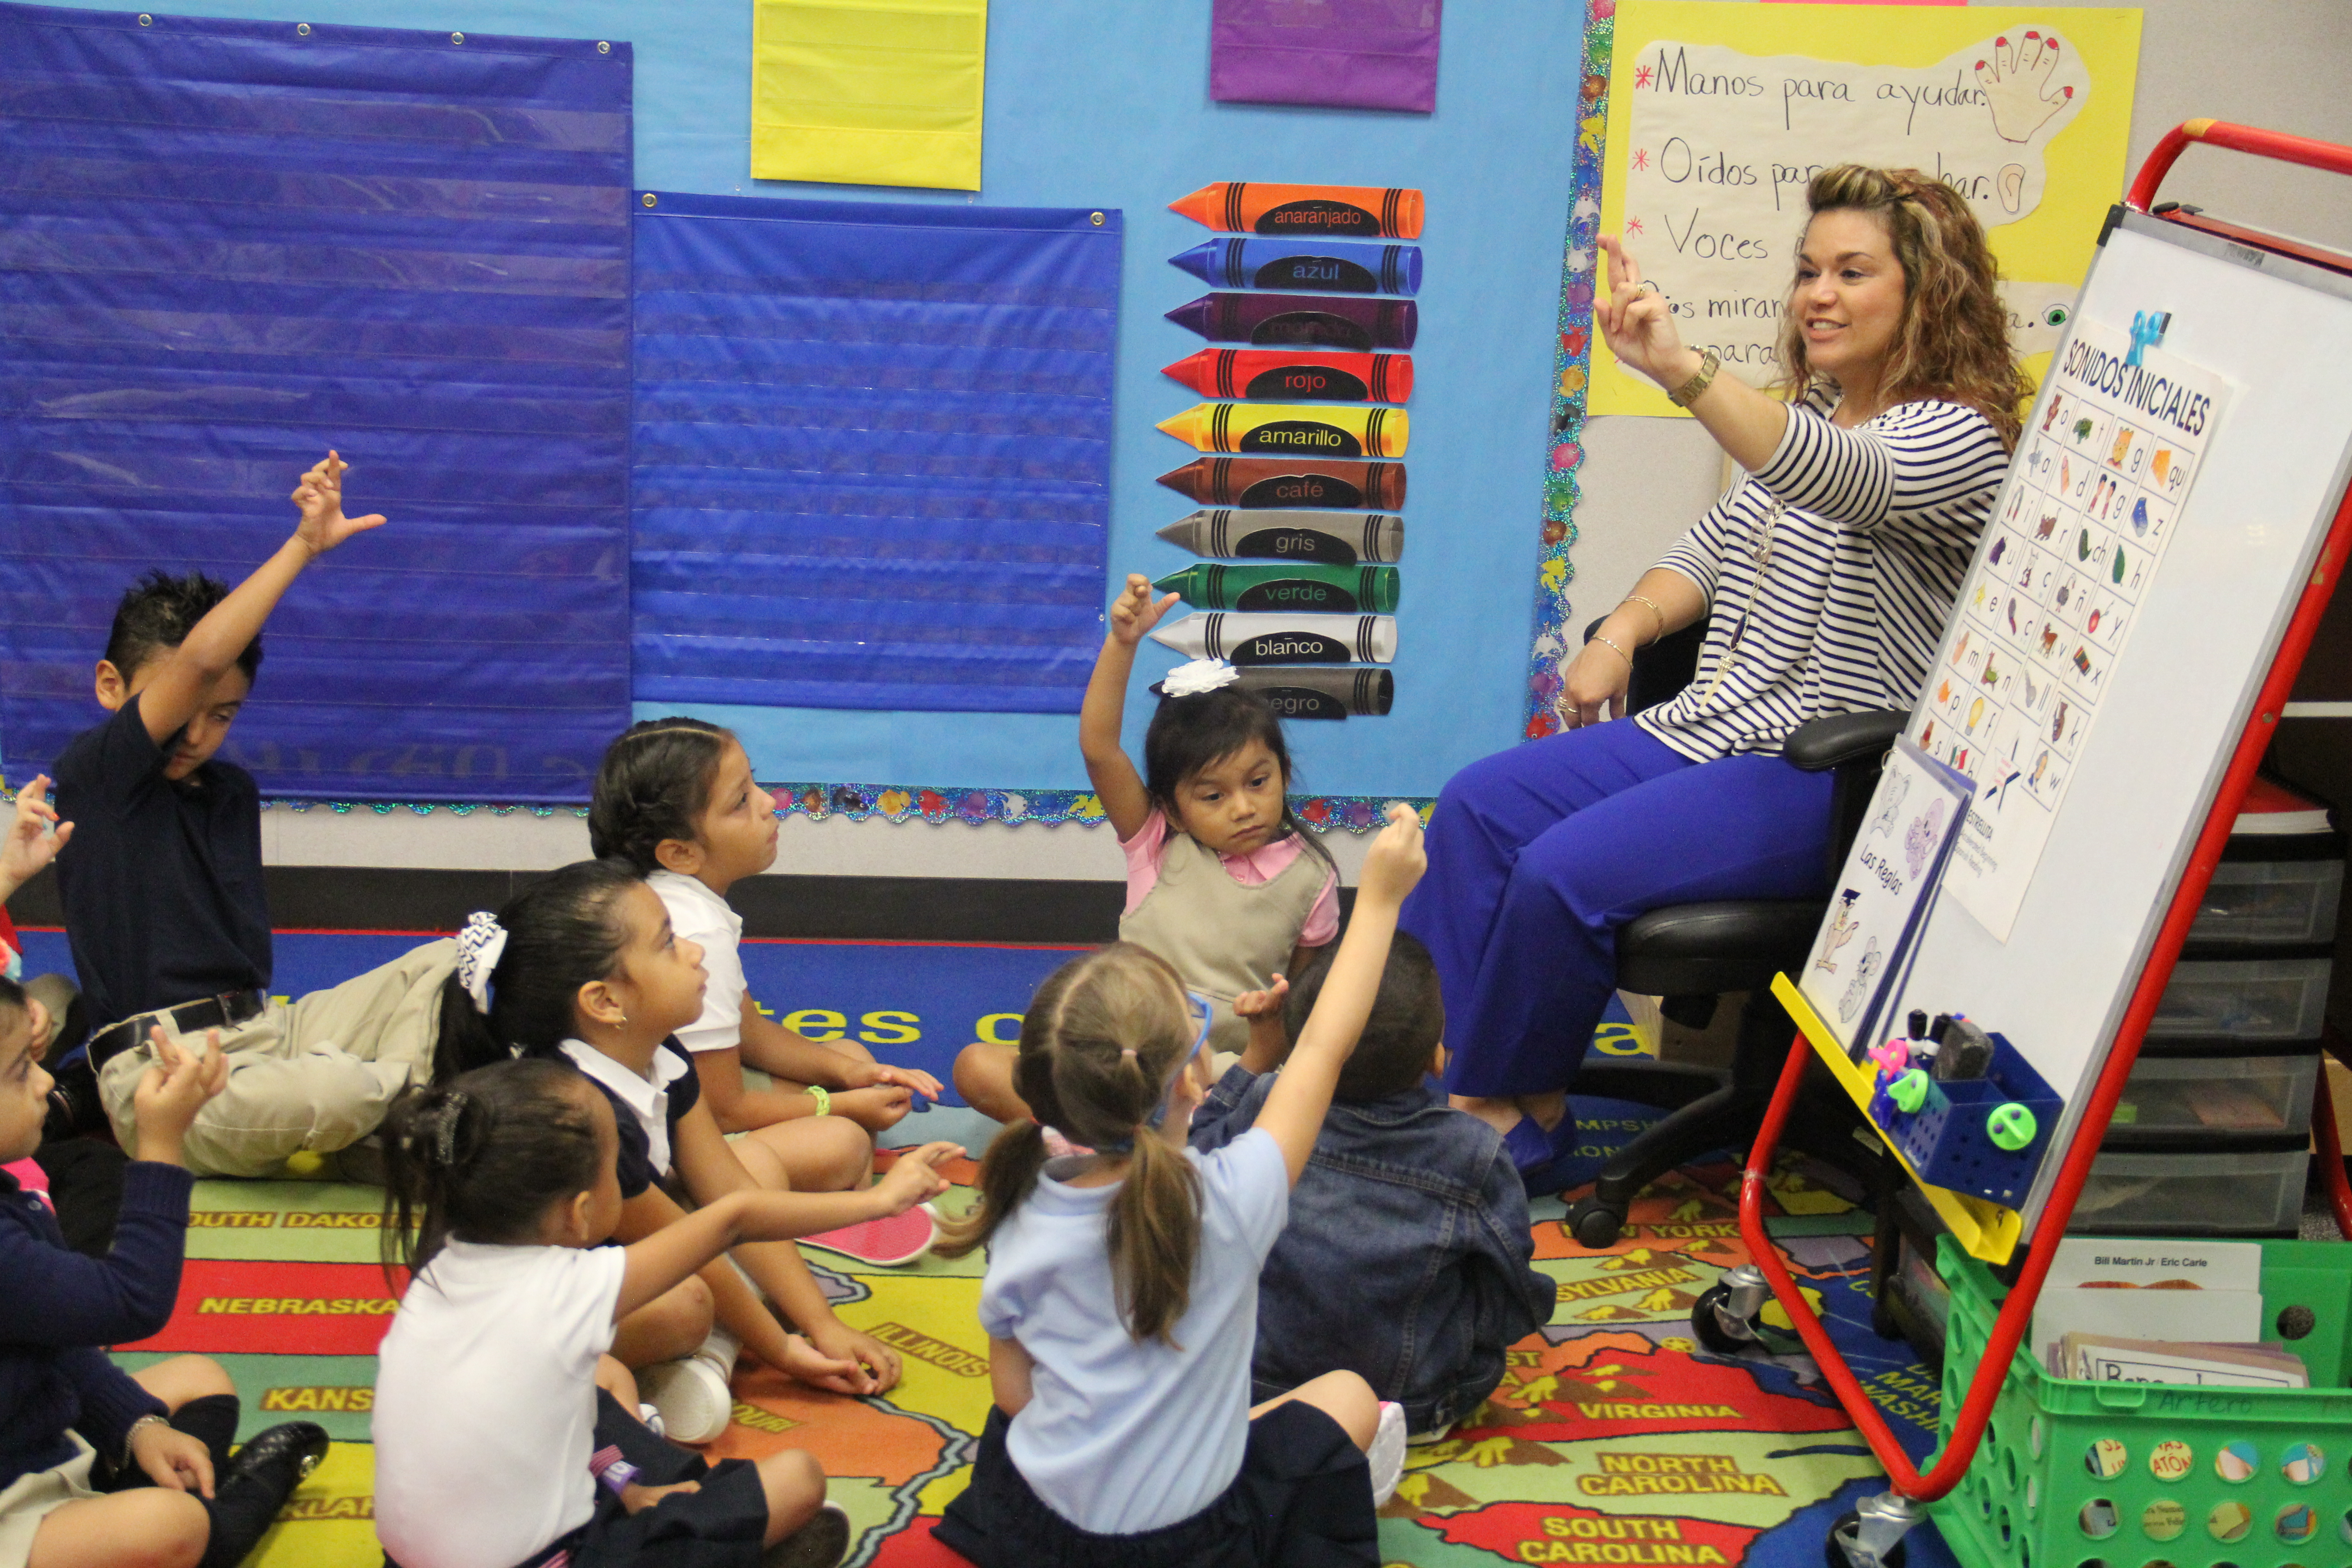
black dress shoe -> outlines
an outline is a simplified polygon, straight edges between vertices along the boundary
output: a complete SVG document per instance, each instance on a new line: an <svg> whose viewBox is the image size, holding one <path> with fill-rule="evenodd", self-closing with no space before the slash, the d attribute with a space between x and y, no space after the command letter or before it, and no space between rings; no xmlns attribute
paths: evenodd
<svg viewBox="0 0 2352 1568"><path fill-rule="evenodd" d="M327 1432L315 1422L293 1422L268 1428L240 1447L215 1485L215 1497L210 1505L212 1533L198 1568L233 1568L252 1552L299 1483L314 1470L331 1447Z"/></svg>

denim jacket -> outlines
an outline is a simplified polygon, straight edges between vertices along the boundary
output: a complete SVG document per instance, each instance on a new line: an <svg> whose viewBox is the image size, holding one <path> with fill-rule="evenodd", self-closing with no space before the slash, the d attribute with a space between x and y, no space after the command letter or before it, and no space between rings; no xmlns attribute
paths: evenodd
<svg viewBox="0 0 2352 1568"><path fill-rule="evenodd" d="M1507 1348L1550 1320L1555 1302L1555 1281L1530 1267L1533 1241L1525 1190L1497 1132L1475 1117L1450 1108L1436 1087L1424 1084L1371 1102L1333 1102L1291 1200L1288 1224L1261 1271L1254 1398L1268 1398L1332 1370L1353 1370L1384 1399L1402 1404L1410 1431L1424 1432L1469 1415L1502 1379ZM1190 1142L1203 1152L1222 1146L1251 1128L1276 1079L1234 1068L1227 1072L1195 1113Z"/></svg>

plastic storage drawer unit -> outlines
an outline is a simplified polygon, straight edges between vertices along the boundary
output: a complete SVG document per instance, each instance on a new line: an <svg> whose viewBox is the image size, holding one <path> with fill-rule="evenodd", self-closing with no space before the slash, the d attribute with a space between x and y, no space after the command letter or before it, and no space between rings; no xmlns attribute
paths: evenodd
<svg viewBox="0 0 2352 1568"><path fill-rule="evenodd" d="M2220 942L2298 945L2333 941L2343 894L2345 867L2342 858L2272 860L2226 859L2217 867L2188 939L2192 943Z"/></svg>
<svg viewBox="0 0 2352 1568"><path fill-rule="evenodd" d="M2073 1233L2195 1236L2200 1237L2294 1236L2297 1230L2309 1160L2308 1133L2294 1133L2219 1152L2191 1153L2176 1149L2137 1150L2104 1145L2087 1177L2068 1228Z"/></svg>
<svg viewBox="0 0 2352 1568"><path fill-rule="evenodd" d="M2323 1026L2330 975L2330 956L2324 952L2302 956L2248 959L2186 959L2177 963L2147 1033L2151 1037L2205 1037L2234 1039L2309 1040L2317 1037Z"/></svg>
<svg viewBox="0 0 2352 1568"><path fill-rule="evenodd" d="M2307 1131L2322 1056L2315 1047L2293 1054L2175 1055L2168 1047L2159 1054L2144 1051L2134 1067L2108 1133L2109 1143L2172 1137L2186 1148L2214 1147L2217 1141Z"/></svg>

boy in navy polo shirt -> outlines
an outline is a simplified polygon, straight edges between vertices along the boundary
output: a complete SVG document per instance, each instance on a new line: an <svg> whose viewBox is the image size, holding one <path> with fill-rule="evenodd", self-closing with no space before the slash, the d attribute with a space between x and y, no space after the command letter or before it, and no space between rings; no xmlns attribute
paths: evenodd
<svg viewBox="0 0 2352 1568"><path fill-rule="evenodd" d="M410 1075L404 1063L382 1059L385 1021L409 986L404 966L433 949L289 1006L270 1001L271 928L264 892L257 786L249 773L215 756L251 690L261 658L260 629L281 596L312 560L386 520L342 515L341 482L345 465L332 453L305 474L291 496L301 515L292 537L231 593L203 575L152 573L123 597L96 672L96 697L113 717L72 740L56 760L57 808L79 826L56 861L67 930L91 1027L89 1057L104 1107L125 1147L135 1147L134 1090L153 1058L149 1025L197 1042L217 1027L232 1067L227 1089L201 1112L186 1136L187 1163L201 1174L261 1175L298 1149L337 1150L372 1131Z"/></svg>

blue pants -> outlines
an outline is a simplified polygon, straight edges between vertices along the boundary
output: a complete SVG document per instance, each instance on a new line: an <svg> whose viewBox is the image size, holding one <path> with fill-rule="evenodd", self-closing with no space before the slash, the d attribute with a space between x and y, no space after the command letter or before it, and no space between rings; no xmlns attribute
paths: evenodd
<svg viewBox="0 0 2352 1568"><path fill-rule="evenodd" d="M1428 873L1404 904L1401 923L1431 949L1442 982L1451 1056L1446 1085L1458 1095L1516 1096L1561 1089L1572 1079L1614 987L1615 931L1642 912L1669 904L1735 898L1794 899L1820 892L1825 879L1832 775L1802 772L1779 756L1743 755L1695 764L1625 719L1517 746L1466 766L1444 785L1428 829Z"/></svg>

